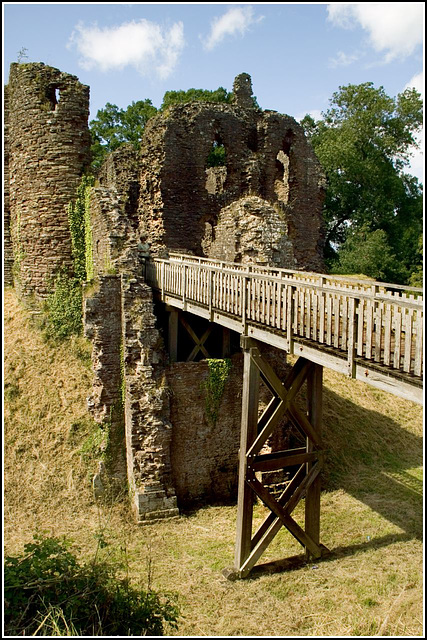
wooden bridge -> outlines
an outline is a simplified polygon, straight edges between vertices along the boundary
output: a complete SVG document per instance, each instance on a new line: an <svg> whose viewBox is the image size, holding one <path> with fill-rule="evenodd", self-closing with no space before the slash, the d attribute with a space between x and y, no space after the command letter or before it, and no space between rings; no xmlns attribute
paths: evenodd
<svg viewBox="0 0 427 640"><path fill-rule="evenodd" d="M154 258L146 262L146 280L169 308L189 312L240 334L244 358L242 422L239 468L238 514L235 563L229 577L246 577L280 528L284 525L304 547L307 556L318 558L326 551L319 541L320 523L320 472L323 462L321 430L323 366L420 404L423 400L423 290L359 279L225 262L171 253L169 259ZM271 453L262 453L263 445L286 415L306 439L306 447ZM287 379L283 383L261 354L258 342L269 344L299 357ZM273 496L262 483L259 472L286 468L298 468L280 496ZM252 534L252 515L254 495L258 496L271 512L259 529ZM272 394L272 401L258 419L258 391L261 378ZM305 529L296 523L291 514L301 497L305 497ZM294 402L295 396L307 380L307 413L302 412ZM196 351L202 350L208 331L200 339L192 332ZM170 336L177 336L176 323L170 325Z"/></svg>

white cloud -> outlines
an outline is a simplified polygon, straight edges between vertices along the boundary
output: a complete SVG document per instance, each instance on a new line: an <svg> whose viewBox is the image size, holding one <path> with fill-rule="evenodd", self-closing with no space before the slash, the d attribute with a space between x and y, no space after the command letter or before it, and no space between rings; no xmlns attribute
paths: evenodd
<svg viewBox="0 0 427 640"><path fill-rule="evenodd" d="M355 62L360 58L360 54L358 53L351 54L347 54L341 51L339 51L336 57L330 59L329 66L333 68L345 66L349 66Z"/></svg>
<svg viewBox="0 0 427 640"><path fill-rule="evenodd" d="M422 44L423 36L424 3L399 2L385 3L369 3L335 4L328 4L328 19L336 26L344 28L353 28L357 23L368 33L371 46L378 52L385 52L385 62L389 62L398 57L406 57L412 54L418 45Z"/></svg>
<svg viewBox="0 0 427 640"><path fill-rule="evenodd" d="M417 134L416 139L419 147L412 150L412 158L408 169L410 173L418 178L420 182L424 182L424 131L422 130ZM414 87L420 94L423 100L425 92L424 87L424 74L421 72L413 77L405 86L403 90Z"/></svg>
<svg viewBox="0 0 427 640"><path fill-rule="evenodd" d="M77 25L71 36L68 46L75 46L82 57L79 61L80 66L88 70L95 68L105 72L114 69L122 69L127 66L132 66L142 75L150 75L154 70L162 79L169 76L175 67L181 52L185 44L183 22L177 22L168 30L164 29L159 25L143 19L137 22L133 21L118 26L101 28L96 25L86 27L82 24Z"/></svg>
<svg viewBox="0 0 427 640"><path fill-rule="evenodd" d="M251 25L262 20L263 16L255 18L253 14L253 9L249 6L232 8L220 17L213 20L210 33L204 45L205 49L211 50L221 42L227 36L244 35Z"/></svg>

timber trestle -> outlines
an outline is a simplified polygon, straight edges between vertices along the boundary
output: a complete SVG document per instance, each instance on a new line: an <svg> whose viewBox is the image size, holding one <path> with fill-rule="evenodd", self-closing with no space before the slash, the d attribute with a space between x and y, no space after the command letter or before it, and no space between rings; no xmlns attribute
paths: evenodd
<svg viewBox="0 0 427 640"><path fill-rule="evenodd" d="M225 570L224 575L230 579L245 578L283 525L305 549L307 557L319 558L325 548L319 543L320 521L320 473L323 463L321 432L322 394L322 367L303 358L299 358L283 384L268 362L263 358L255 340L242 336L241 343L244 355L244 367L241 436L239 460L238 509L234 570ZM306 447L271 453L261 453L263 446L285 417L289 418L306 439ZM298 468L279 497L273 496L258 477L262 471L275 471L288 467ZM271 512L253 535L252 533L254 499L256 495ZM258 420L258 402L260 378L272 393L272 399ZM303 497L305 497L305 526L304 530L292 517L291 513ZM294 401L297 394L307 380L307 415L300 410Z"/></svg>
<svg viewBox="0 0 427 640"><path fill-rule="evenodd" d="M323 366L415 402L423 404L423 306L422 291L397 286L302 272L226 263L213 260L171 254L170 260L155 258L146 262L145 277L162 302L169 306L169 350L172 363L176 359L179 311L188 312L224 328L222 349L223 357L229 347L229 331L239 333L244 360L241 435L239 461L237 528L234 567L223 572L229 579L246 578L283 525L305 549L304 560L329 555L328 550L320 542L320 473L324 460L321 435ZM267 454L263 446L285 419L298 431L306 445ZM261 353L260 342L298 357L284 383ZM200 336L181 318L181 323L193 341L187 360L193 360L200 352L207 358L206 342L212 330L208 327ZM289 472L281 494L271 494L262 474L287 468ZM271 512L253 534L253 510L257 496ZM259 418L259 389L261 380L272 394L271 401ZM303 527L291 516L301 498L305 498L305 519ZM306 382L306 411L301 410L295 398Z"/></svg>

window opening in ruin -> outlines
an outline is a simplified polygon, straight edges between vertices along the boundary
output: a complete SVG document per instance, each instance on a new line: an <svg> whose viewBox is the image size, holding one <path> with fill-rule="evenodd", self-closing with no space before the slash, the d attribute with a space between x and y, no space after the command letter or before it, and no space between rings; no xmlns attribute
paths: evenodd
<svg viewBox="0 0 427 640"><path fill-rule="evenodd" d="M46 90L46 96L50 104L50 110L55 111L60 100L60 89L57 87L53 86L49 86Z"/></svg>
<svg viewBox="0 0 427 640"><path fill-rule="evenodd" d="M288 129L283 140L282 149L279 150L276 157L276 162L277 176L275 182L275 191L279 199L286 204L289 202L289 187L290 165L290 154L294 137L294 132L290 129Z"/></svg>
<svg viewBox="0 0 427 640"><path fill-rule="evenodd" d="M257 131L255 128L250 131L247 142L248 146L248 147L251 151L256 152L258 151L258 140Z"/></svg>
<svg viewBox="0 0 427 640"><path fill-rule="evenodd" d="M216 195L223 193L225 183L227 178L226 157L226 150L224 145L218 136L216 136L207 158L206 165L206 180L205 187L209 194Z"/></svg>
<svg viewBox="0 0 427 640"><path fill-rule="evenodd" d="M219 141L215 140L209 153L207 160L207 168L223 166L226 166L226 151L224 145Z"/></svg>

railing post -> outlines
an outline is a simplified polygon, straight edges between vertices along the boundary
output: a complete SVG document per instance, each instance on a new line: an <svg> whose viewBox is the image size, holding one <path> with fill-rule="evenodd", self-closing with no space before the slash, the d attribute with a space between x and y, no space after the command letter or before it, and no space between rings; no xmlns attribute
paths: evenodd
<svg viewBox="0 0 427 640"><path fill-rule="evenodd" d="M186 285L187 277L187 265L184 265L182 273L183 280L182 281L182 298L183 308L185 308Z"/></svg>

